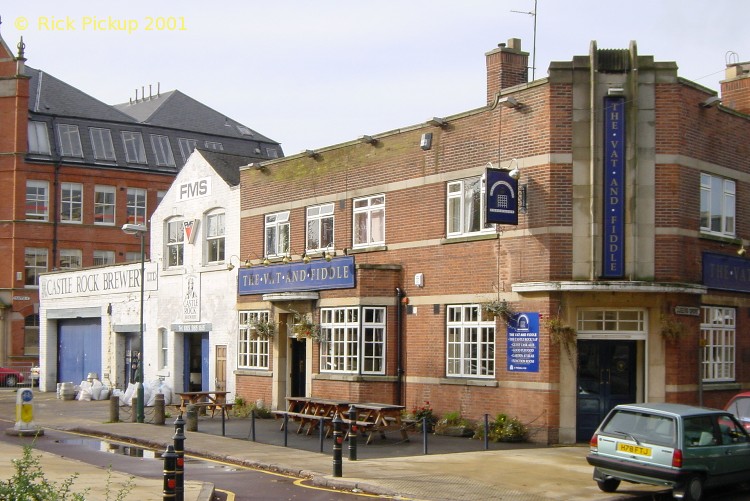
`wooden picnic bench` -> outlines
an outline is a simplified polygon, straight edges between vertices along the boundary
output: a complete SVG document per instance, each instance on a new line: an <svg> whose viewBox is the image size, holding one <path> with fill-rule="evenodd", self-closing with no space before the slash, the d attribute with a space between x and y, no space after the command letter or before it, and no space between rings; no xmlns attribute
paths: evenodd
<svg viewBox="0 0 750 501"><path fill-rule="evenodd" d="M230 392L224 391L194 391L192 392L178 392L174 393L180 398L180 404L175 404L175 406L180 412L184 412L187 405L192 405L200 409L207 411L211 411L211 417L213 418L216 411L220 410L225 417L229 418L229 412L232 408L234 404L226 402L226 395Z"/></svg>

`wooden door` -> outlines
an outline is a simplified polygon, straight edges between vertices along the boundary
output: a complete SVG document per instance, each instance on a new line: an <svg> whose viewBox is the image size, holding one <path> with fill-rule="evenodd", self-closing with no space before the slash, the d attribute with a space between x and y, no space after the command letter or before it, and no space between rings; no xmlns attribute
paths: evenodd
<svg viewBox="0 0 750 501"><path fill-rule="evenodd" d="M217 345L215 355L215 391L226 391L227 351L227 345Z"/></svg>

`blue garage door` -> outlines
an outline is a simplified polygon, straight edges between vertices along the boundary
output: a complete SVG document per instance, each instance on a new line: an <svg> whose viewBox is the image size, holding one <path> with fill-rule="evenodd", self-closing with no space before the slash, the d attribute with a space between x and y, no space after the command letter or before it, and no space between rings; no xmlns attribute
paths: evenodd
<svg viewBox="0 0 750 501"><path fill-rule="evenodd" d="M87 375L92 371L101 377L101 327L99 318L84 318L82 319L67 319L58 321L58 382L71 382L78 384L82 381L87 379Z"/></svg>

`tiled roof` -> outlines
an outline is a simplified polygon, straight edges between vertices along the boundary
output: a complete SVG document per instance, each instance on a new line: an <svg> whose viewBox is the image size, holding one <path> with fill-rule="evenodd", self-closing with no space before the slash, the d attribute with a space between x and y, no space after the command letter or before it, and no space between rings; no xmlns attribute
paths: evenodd
<svg viewBox="0 0 750 501"><path fill-rule="evenodd" d="M238 186L240 182L239 168L259 159L257 158L249 157L218 152L202 149L198 149L199 152L213 168L225 181L229 186Z"/></svg>

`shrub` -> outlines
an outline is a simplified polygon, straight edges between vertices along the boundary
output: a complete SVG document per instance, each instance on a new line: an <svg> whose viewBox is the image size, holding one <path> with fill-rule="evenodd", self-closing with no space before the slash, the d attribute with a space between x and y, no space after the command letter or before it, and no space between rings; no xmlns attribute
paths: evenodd
<svg viewBox="0 0 750 501"><path fill-rule="evenodd" d="M505 414L499 413L493 421L489 423L489 440L496 442L525 441L528 436L528 428L516 418L509 417ZM475 438L484 438L484 426L479 426L476 432Z"/></svg>

